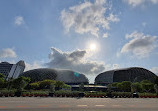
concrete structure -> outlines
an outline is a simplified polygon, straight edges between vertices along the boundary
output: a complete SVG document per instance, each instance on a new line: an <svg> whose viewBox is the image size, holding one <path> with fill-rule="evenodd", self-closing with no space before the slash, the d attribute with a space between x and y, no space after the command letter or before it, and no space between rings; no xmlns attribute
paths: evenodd
<svg viewBox="0 0 158 111"><path fill-rule="evenodd" d="M57 81L61 81L65 82L65 83L70 85L75 84L82 84L80 83L88 84L88 80L85 75L72 71L68 70L54 69L44 68L40 68L38 69L30 70L23 73L21 76L29 77L31 78L31 82L41 81L47 79L55 80Z"/></svg>
<svg viewBox="0 0 158 111"><path fill-rule="evenodd" d="M95 91L93 92L97 91L101 91L105 92L107 90L107 86L98 85L90 84L88 85L84 85L84 89L83 87L84 91L93 91L91 92ZM71 90L74 91L79 91L80 89L80 85L71 85Z"/></svg>
<svg viewBox="0 0 158 111"><path fill-rule="evenodd" d="M153 82L156 76L155 74L148 70L143 68L137 67L130 67L132 68L117 69L104 72L98 75L95 79L95 84L99 84L106 85L110 83L117 82L128 81L135 82L139 82L143 80L148 80Z"/></svg>
<svg viewBox="0 0 158 111"><path fill-rule="evenodd" d="M19 62L15 64L11 64L7 62L1 62L0 65L0 73L4 74L6 78L6 79L11 78L17 78L22 72L23 74L24 68L25 70L25 65L24 61L19 61Z"/></svg>

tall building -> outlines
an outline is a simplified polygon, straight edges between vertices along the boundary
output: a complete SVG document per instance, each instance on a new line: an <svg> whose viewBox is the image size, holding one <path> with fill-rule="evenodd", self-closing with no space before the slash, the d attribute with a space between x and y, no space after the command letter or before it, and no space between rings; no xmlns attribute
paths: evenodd
<svg viewBox="0 0 158 111"><path fill-rule="evenodd" d="M7 62L1 62L0 65L0 73L4 74L6 78L6 79L11 78L17 78L22 72L23 74L24 68L25 70L25 65L24 61L20 60L22 61L20 61L15 64L11 64Z"/></svg>

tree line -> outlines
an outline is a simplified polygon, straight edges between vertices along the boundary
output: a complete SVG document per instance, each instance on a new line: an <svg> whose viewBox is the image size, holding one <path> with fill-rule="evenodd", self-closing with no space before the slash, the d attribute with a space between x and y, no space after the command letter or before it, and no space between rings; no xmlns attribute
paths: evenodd
<svg viewBox="0 0 158 111"><path fill-rule="evenodd" d="M5 89L3 88L10 90L14 89L19 92L23 91L24 89L28 90L32 90L30 89L34 90L49 89L52 91L55 90L59 90L63 88L69 90L71 89L71 86L68 85L61 81L49 80L49 79L47 80L39 81L32 83L30 83L31 79L28 77L21 76L15 79L11 78L7 80L6 80L4 75L2 74L0 74L0 89Z"/></svg>
<svg viewBox="0 0 158 111"><path fill-rule="evenodd" d="M158 77L154 80L156 81L152 83L151 81L147 80L143 80L140 82L135 82L133 83L129 81L117 82L113 83L108 85L109 88L115 88L119 91L128 92L145 92L150 93L148 92L153 93L155 93L155 91L158 95Z"/></svg>

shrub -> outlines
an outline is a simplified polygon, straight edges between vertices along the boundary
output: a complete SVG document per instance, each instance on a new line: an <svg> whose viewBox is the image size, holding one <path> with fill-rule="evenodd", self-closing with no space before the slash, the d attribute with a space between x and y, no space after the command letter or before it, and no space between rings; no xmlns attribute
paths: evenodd
<svg viewBox="0 0 158 111"><path fill-rule="evenodd" d="M129 92L112 92L112 96L119 97L117 96L122 97L131 97L131 93Z"/></svg>
<svg viewBox="0 0 158 111"><path fill-rule="evenodd" d="M13 90L11 90L4 89L0 91L0 93L4 95L7 94L14 94L15 92L14 88Z"/></svg>

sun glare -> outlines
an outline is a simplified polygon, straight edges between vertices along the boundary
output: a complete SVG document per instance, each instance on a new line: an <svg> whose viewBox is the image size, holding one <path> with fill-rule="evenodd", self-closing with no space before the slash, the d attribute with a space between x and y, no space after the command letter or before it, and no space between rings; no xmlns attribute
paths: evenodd
<svg viewBox="0 0 158 111"><path fill-rule="evenodd" d="M91 46L89 47L91 51L96 51L97 47L96 44L93 43L89 45Z"/></svg>

